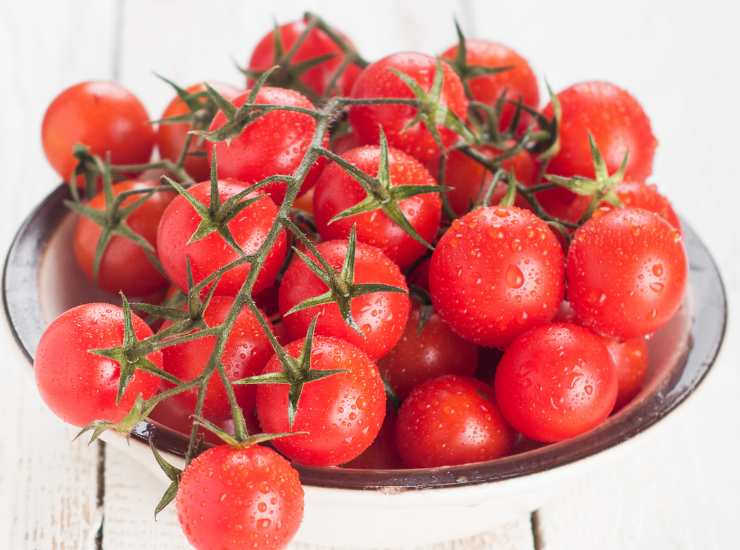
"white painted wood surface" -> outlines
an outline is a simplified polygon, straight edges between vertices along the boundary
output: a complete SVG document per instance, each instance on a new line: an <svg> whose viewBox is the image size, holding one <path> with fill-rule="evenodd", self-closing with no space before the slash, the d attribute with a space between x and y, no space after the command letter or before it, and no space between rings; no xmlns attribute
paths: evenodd
<svg viewBox="0 0 740 550"><path fill-rule="evenodd" d="M731 224L740 181L736 150L738 77L733 58L740 48L735 26L738 9L719 0L697 4L625 1L615 5L584 1L543 2L496 2L469 0L446 2L376 0L370 3L290 0L263 7L251 2L221 0L207 3L186 0L57 0L0 1L0 166L4 167L2 187L13 199L0 201L0 241L5 249L21 219L57 180L43 157L39 141L40 121L47 102L63 87L85 78L118 78L144 100L155 118L169 99L169 90L150 74L153 69L182 83L208 78L239 84L242 80L233 68L231 57L242 63L275 14L279 21L296 17L305 9L316 10L349 33L370 59L401 48L437 52L455 40L449 17L456 12L470 34L500 40L520 50L557 90L577 79L608 78L632 90L648 110L661 143L656 164L656 179L682 213L700 232L720 262L732 304L740 298L740 240ZM732 322L723 355L701 391L633 454L544 507L537 515L536 546L550 550L699 548L722 550L739 546L734 527L740 519L740 469L736 468L740 445L740 418L736 405L740 392L738 332ZM103 512L102 549L186 548L172 510L166 511L155 524L150 513L157 498L154 478L115 450L105 451L102 510L97 508L98 449L70 442L72 434L43 409L10 339L3 337L0 352L20 368L6 368L0 407L5 432L0 447L0 549L92 549ZM456 541L436 548L530 550L536 545L528 516L474 540Z"/></svg>

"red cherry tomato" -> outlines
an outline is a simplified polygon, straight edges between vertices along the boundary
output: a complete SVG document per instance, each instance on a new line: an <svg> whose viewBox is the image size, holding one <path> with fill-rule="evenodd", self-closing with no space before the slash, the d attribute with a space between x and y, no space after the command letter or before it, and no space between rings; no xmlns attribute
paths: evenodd
<svg viewBox="0 0 740 550"><path fill-rule="evenodd" d="M355 132L351 128L346 131L332 135L331 142L331 150L338 154L342 154L354 148L362 146L362 142Z"/></svg>
<svg viewBox="0 0 740 550"><path fill-rule="evenodd" d="M157 131L157 145L161 158L176 161L179 157L184 146L188 133L192 128L192 124L184 123L159 123ZM184 167L188 174L196 181L209 179L209 166L208 159L203 156L188 155L184 162ZM165 119L186 115L191 112L189 106L177 95L171 101L165 109L160 118ZM227 84L208 82L216 91L230 101L239 95L241 91ZM206 150L205 141L198 142L198 138L194 138L188 152L205 154ZM202 82L186 87L187 94L194 94L206 91ZM205 104L207 99L203 98L201 103Z"/></svg>
<svg viewBox="0 0 740 550"><path fill-rule="evenodd" d="M209 143L209 163L216 152L219 178L232 178L248 184L252 184L272 175L293 173L309 149L316 127L316 120L307 114L277 109L260 117L246 125L239 135L229 140ZM300 93L292 90L264 86L260 89L254 103L292 106L307 109L314 109L314 105ZM302 184L301 193L305 193L315 183L325 162L325 157L319 157L308 173ZM285 183L277 182L263 188L278 205L282 203L286 189ZM210 130L221 128L226 122L226 116L219 110L211 124ZM248 90L232 101L237 108L243 105L250 95ZM327 135L324 145L329 145Z"/></svg>
<svg viewBox="0 0 740 550"><path fill-rule="evenodd" d="M112 164L141 164L149 161L154 143L154 134L147 111L137 97L117 83L104 81L85 81L68 88L58 95L47 108L42 125L42 141L47 160L62 178L69 180L78 161L73 155L73 147L78 144L86 145L92 154L105 158L109 151Z"/></svg>
<svg viewBox="0 0 740 550"><path fill-rule="evenodd" d="M427 248L414 239L380 209L331 222L334 216L364 200L368 195L354 178L336 163L330 163L324 170L316 185L314 195L314 211L317 228L323 240L345 239L349 236L352 226L356 226L358 240L377 247L402 268L407 267L426 252ZM406 218L419 235L428 242L432 242L436 236L441 217L441 202L437 193L426 193L404 199L397 204ZM388 168L392 185L436 185L436 181L417 160L398 150L390 149L388 153ZM376 146L365 146L348 151L342 155L345 160L371 176L377 176L380 163L380 148Z"/></svg>
<svg viewBox="0 0 740 550"><path fill-rule="evenodd" d="M376 437L383 422L386 404L384 387L376 366L365 353L347 342L331 337L315 336L310 359L312 370L345 370L345 372L307 383L303 386L292 431L308 433L274 440L273 444L279 451L298 463L314 466L333 466L345 463L355 458L368 448ZM260 424L267 433L289 432L288 403L289 386L282 384L258 385L257 396L257 410ZM305 341L297 340L286 346L286 352L295 357L302 351ZM266 365L264 373L279 372L283 368L275 355Z"/></svg>
<svg viewBox="0 0 740 550"><path fill-rule="evenodd" d="M292 57L289 65L295 65L327 55L332 55L333 57L308 69L300 75L299 82L317 96L336 95L348 95L360 70L357 65L351 63L337 80L333 88L329 90L333 76L344 60L344 55L340 47L322 30L314 28L307 35ZM253 51L247 69L255 71L264 71L276 65L275 44L275 32L271 31L262 37ZM307 28L306 20L298 20L278 26L278 32L284 54L288 53ZM337 33L348 45L353 46L348 37L335 29ZM247 86L252 86L255 80L250 78L247 82ZM286 87L292 87L289 82Z"/></svg>
<svg viewBox="0 0 740 550"><path fill-rule="evenodd" d="M490 398L490 389L480 381L464 376L446 375L428 381L415 388L400 408L396 428L396 440L400 456L407 467L416 468L447 466L491 460L509 454L513 444L513 433Z"/></svg>
<svg viewBox="0 0 740 550"><path fill-rule="evenodd" d="M685 291L687 275L687 261L680 232L658 215L641 209L626 208L615 210L603 216L589 221L576 231L568 253L567 266L568 299L581 323L600 333L618 338L627 339L653 332L669 320L681 305Z"/></svg>
<svg viewBox="0 0 740 550"><path fill-rule="evenodd" d="M508 70L492 75L482 75L470 79L468 83L473 98L492 107L504 93L507 100L515 102L521 99L523 104L536 109L539 105L539 89L536 77L527 60L507 46L492 41L476 39L465 39L467 65L492 68L499 67L512 67ZM503 108L499 122L500 130L506 130L510 124L516 109L515 104L507 103ZM441 54L443 59L454 60L459 46L454 45ZM530 117L523 113L520 122L520 129L524 130Z"/></svg>
<svg viewBox="0 0 740 550"><path fill-rule="evenodd" d="M454 221L450 228L440 240L432 256L429 278L431 295L435 308L452 329L465 339L484 346L504 347L514 338L531 327L550 321L554 316L563 297L564 266L562 249L556 237L546 224L529 211L514 207L488 207L477 209Z"/></svg>
<svg viewBox="0 0 740 550"><path fill-rule="evenodd" d="M353 460L343 465L346 468L369 469L398 469L403 467L396 445L395 436L397 412L394 408L389 406L382 426L377 436L373 442L363 453Z"/></svg>
<svg viewBox="0 0 740 550"><path fill-rule="evenodd" d="M258 320L248 309L243 308L237 316L221 357L221 361L230 380L237 380L262 373L264 366L273 354L273 349ZM207 365L214 348L216 340L215 335L172 346L166 347L162 350L165 370L185 381L193 380L199 376ZM226 391L218 373L214 373L208 383L203 409L203 416L214 421L224 420L230 417L231 413ZM204 313L204 321L207 327L215 327L223 323L234 303L234 298L222 296L214 296ZM235 385L233 388L239 404L247 415L254 407L256 388L250 385ZM193 411L197 400L198 388L173 396L183 409ZM169 327L172 322L166 322L161 329Z"/></svg>
<svg viewBox="0 0 740 550"><path fill-rule="evenodd" d="M105 357L91 353L90 350L109 348L122 345L124 334L123 311L118 306L102 303L91 303L81 305L68 310L55 319L47 328L42 336L37 349L34 364L37 387L47 406L60 418L67 423L82 427L96 420L120 421L130 410L139 394L144 400L152 397L158 390L161 381L156 376L139 370L135 371L119 403L115 403L120 377L120 367L118 363ZM132 315L133 327L138 340L152 336L152 331L139 316ZM147 359L160 368L162 364L162 353L157 351L147 355Z"/></svg>
<svg viewBox="0 0 740 550"><path fill-rule="evenodd" d="M218 232L213 232L198 241L189 243L190 238L202 220L185 198L179 195L172 201L163 214L157 233L157 248L162 265L169 278L183 290L187 290L187 264L186 257L190 259L195 284L215 271L240 257L237 251L231 248ZM267 195L241 210L226 226L245 254L254 254L263 243L277 215L277 207ZM253 289L254 295L270 286L275 280L286 254L286 236L282 230L266 258ZM251 266L248 262L229 271L222 278L215 293L225 295L236 295L245 279ZM197 200L207 207L210 203L210 182L200 182L187 190ZM218 185L219 195L222 204L231 197L244 190L244 186L234 182L220 181Z"/></svg>
<svg viewBox="0 0 740 550"><path fill-rule="evenodd" d="M518 337L506 350L497 368L495 379L496 400L506 420L517 430L530 439L543 442L554 442L570 438L590 430L602 423L613 409L617 394L618 383L616 370L602 338L579 326L565 323L538 326Z"/></svg>
<svg viewBox="0 0 740 550"><path fill-rule="evenodd" d="M313 273L300 258L294 257L283 277L279 291L279 305L285 327L293 339L304 336L313 318L320 313L316 329L317 334L340 338L355 345L375 360L387 354L398 342L405 328L410 306L407 294L396 292L377 292L358 296L352 299L351 306L352 316L363 332L362 336L347 324L341 315L338 306L334 303L307 309L285 316L286 312L301 302L324 293L328 290L326 284ZM354 283L380 283L406 289L405 279L396 265L392 262L377 248L357 242L355 261L355 272ZM347 252L347 243L343 241L327 241L317 246L318 251L335 270L340 271Z"/></svg>
<svg viewBox="0 0 740 550"><path fill-rule="evenodd" d="M618 391L615 409L620 409L634 398L639 392L642 387L648 368L648 350L646 340L642 337L637 337L622 342L616 339L606 338L605 343L616 369L618 381Z"/></svg>
<svg viewBox="0 0 740 550"><path fill-rule="evenodd" d="M425 162L439 155L439 148L429 130L420 122L408 127L419 109L410 105L386 104L382 105L357 105L350 108L349 116L352 126L359 137L366 143L379 143L379 127L385 131L389 144ZM406 52L392 54L366 67L357 78L351 93L353 98L361 99L385 97L414 99L414 92L392 70L397 70L411 77L427 92L431 89L436 69L436 61L434 57L419 53ZM467 101L460 79L448 64L442 62L443 80L441 99L443 106L464 121L467 117ZM458 140L457 133L443 126L437 125L443 145L448 148Z"/></svg>
<svg viewBox="0 0 740 550"><path fill-rule="evenodd" d="M412 310L402 338L394 348L383 358L378 363L381 374L399 398L404 399L414 387L430 379L446 374L452 374L472 376L476 371L478 364L478 347L462 339L450 330L437 313L432 312L420 330L420 322L421 308L417 305Z"/></svg>
<svg viewBox="0 0 740 550"><path fill-rule="evenodd" d="M140 297L164 288L168 284L166 280L148 259L143 248L125 237L113 236L107 246L101 260L98 276L98 285L104 290L114 293L121 291L127 295ZM154 246L156 242L157 227L164 211L175 195L170 192L155 192L126 218L127 225ZM78 265L89 279L93 281L93 268L95 255L102 228L88 217L80 216L76 224L73 243L73 248ZM157 183L149 181L127 181L113 185L113 195L116 196L125 191L155 188ZM101 211L105 211L106 201L102 191L86 203L89 207ZM139 200L143 195L132 195L122 201L121 208L125 207Z"/></svg>
<svg viewBox="0 0 740 550"><path fill-rule="evenodd" d="M263 446L235 447L220 445L206 451L194 459L182 474L176 500L178 520L189 542L197 549L238 548L256 548L267 550L277 550L283 548L290 542L301 523L303 515L304 495L298 474L284 458L274 451Z"/></svg>

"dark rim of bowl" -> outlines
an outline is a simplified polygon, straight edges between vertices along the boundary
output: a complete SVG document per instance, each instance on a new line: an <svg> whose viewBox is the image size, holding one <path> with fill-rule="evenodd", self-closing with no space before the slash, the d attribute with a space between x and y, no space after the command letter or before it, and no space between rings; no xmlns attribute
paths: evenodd
<svg viewBox="0 0 740 550"><path fill-rule="evenodd" d="M694 295L691 323L691 341L683 361L683 368L674 368L656 388L634 405L626 408L601 427L576 438L492 461L449 467L397 470L374 470L296 466L304 484L329 488L397 490L458 486L494 482L534 474L571 463L608 449L637 435L667 415L685 400L701 383L711 368L721 347L726 326L727 308L725 289L718 269L709 251L692 229L684 223L684 238L690 265L689 286ZM40 301L39 282L43 255L51 237L68 213L62 201L70 197L67 185L60 185L43 200L23 222L16 234L6 257L2 283L4 309L14 338L31 365L38 341L45 327ZM185 436L155 422L145 421L137 425L131 435L133 439L146 444L150 439L161 450L183 456L187 441Z"/></svg>

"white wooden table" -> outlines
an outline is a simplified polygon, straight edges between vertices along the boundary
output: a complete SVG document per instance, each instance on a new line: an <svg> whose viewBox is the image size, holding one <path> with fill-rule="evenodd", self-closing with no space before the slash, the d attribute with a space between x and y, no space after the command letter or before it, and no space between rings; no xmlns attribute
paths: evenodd
<svg viewBox="0 0 740 550"><path fill-rule="evenodd" d="M230 57L243 62L257 38L269 28L273 14L280 20L298 17L304 9L315 10L349 33L370 59L401 48L438 52L455 40L450 16L457 14L469 35L497 39L520 50L556 90L579 79L607 78L632 90L648 110L660 142L655 171L656 179L681 213L700 231L721 265L732 304L740 298L740 244L734 201L740 199L738 74L735 56L740 49L735 3L706 0L702 3L625 1L618 3L519 0L515 2L466 1L444 2L376 0L370 2L294 1L254 3L241 1L111 0L0 0L0 232L4 251L20 221L58 180L44 160L39 138L42 114L50 99L66 85L88 78L116 78L142 98L155 118L170 98L170 90L151 75L153 69L183 84L205 79L241 82ZM723 549L738 548L740 422L739 333L733 319L720 361L700 392L636 453L597 477L586 479L539 511L474 539L454 542L436 548L492 548L524 550L639 549ZM0 410L3 428L0 449L0 548L12 550L43 549L173 549L186 547L171 508L154 524L152 511L160 484L117 451L70 441L73 434L44 409L8 338L3 338L0 350L6 359L20 364L2 367Z"/></svg>

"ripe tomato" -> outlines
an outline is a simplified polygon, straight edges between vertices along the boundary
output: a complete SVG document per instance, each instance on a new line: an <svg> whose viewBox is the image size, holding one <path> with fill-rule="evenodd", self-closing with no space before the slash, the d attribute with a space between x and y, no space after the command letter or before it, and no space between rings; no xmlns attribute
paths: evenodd
<svg viewBox="0 0 740 550"><path fill-rule="evenodd" d="M350 127L347 130L341 133L336 133L331 136L331 150L338 154L342 154L350 150L361 146L362 142L355 132Z"/></svg>
<svg viewBox="0 0 740 550"><path fill-rule="evenodd" d="M609 338L605 338L605 343L616 369L618 381L618 391L615 409L619 409L632 400L640 391L648 369L648 350L646 340L642 337L638 337L623 341Z"/></svg>
<svg viewBox="0 0 740 550"><path fill-rule="evenodd" d="M476 39L465 39L466 63L471 66L489 67L493 68L509 66L509 70L491 75L481 75L469 79L468 84L473 98L492 107L504 93L507 100L516 101L521 100L523 104L536 109L539 105L539 90L536 77L527 60L510 48L502 44L486 40ZM499 127L503 131L510 125L516 109L515 105L509 103L504 106L499 121ZM458 52L458 46L454 45L441 54L443 59L454 61ZM522 113L519 130L526 128L529 117Z"/></svg>
<svg viewBox="0 0 740 550"><path fill-rule="evenodd" d="M449 154L445 166L445 185L451 188L446 193L453 210L460 216L468 212L470 208L479 198L484 188L493 179L493 174L480 164L459 150L452 150ZM536 163L531 154L523 150L501 162L502 168L513 173L517 180L526 185L532 185L536 177L537 169ZM477 149L489 158L493 158L501 154L501 150L488 146L481 146ZM495 204L502 199L505 192L505 185L499 185L492 198L491 204ZM527 208L527 202L518 195L515 204L523 208ZM437 174L436 168L431 174Z"/></svg>
<svg viewBox="0 0 740 550"><path fill-rule="evenodd" d="M440 240L432 256L429 277L432 300L441 317L462 337L477 344L492 347L504 347L514 338L531 327L547 322L553 318L563 297L564 266L562 249L556 237L546 223L527 210L494 206L477 209L454 221L450 228Z"/></svg>
<svg viewBox="0 0 740 550"><path fill-rule="evenodd" d="M127 238L114 235L109 242L102 257L98 275L98 285L104 290L114 293L121 291L130 296L142 296L156 291L166 286L167 282L146 256L144 249ZM164 211L175 195L171 192L157 192L152 195L127 217L125 221L130 228L155 246L158 225ZM87 217L79 216L74 232L73 249L78 266L92 282L95 251L103 228ZM137 180L132 180L113 185L113 195L116 196L123 192L138 189L150 189L158 186L156 182ZM106 206L105 197L102 191L87 202L87 206L103 212ZM139 200L143 195L133 195L123 200L121 207L125 207Z"/></svg>
<svg viewBox="0 0 740 550"><path fill-rule="evenodd" d="M184 123L159 123L157 131L157 145L161 158L176 161L179 157L184 146L188 133L192 128L192 124ZM188 174L196 181L206 180L209 176L209 166L208 159L202 156L196 156L188 155L184 162L184 167ZM166 107L160 118L165 119L186 115L191 112L189 107L179 96L175 96ZM228 100L232 100L242 92L227 84L208 82L214 89ZM206 153L206 148L205 142L198 143L199 138L195 137L189 149L189 153ZM187 94L195 94L205 92L205 87L202 82L186 87ZM205 96L200 102L205 105L206 101Z"/></svg>
<svg viewBox="0 0 740 550"><path fill-rule="evenodd" d="M396 445L395 437L397 413L394 407L388 406L382 426L377 436L373 442L363 453L353 460L343 465L346 468L369 469L398 469L403 467Z"/></svg>
<svg viewBox="0 0 740 550"><path fill-rule="evenodd" d="M580 322L600 333L618 338L627 339L653 332L670 319L680 306L684 295L687 276L687 261L680 232L658 215L641 209L626 208L616 210L589 221L577 230L569 248L567 263L568 298Z"/></svg>
<svg viewBox="0 0 740 550"><path fill-rule="evenodd" d="M58 95L47 108L42 125L42 141L47 160L63 179L69 180L78 161L73 155L73 147L78 144L86 145L94 155L104 157L108 151L113 164L138 164L148 162L153 149L154 135L149 116L141 102L130 92L115 82L101 81L85 81L72 86Z"/></svg>
<svg viewBox="0 0 740 550"><path fill-rule="evenodd" d="M258 320L248 309L242 308L237 317L220 358L230 381L237 380L261 373L264 366L273 354L273 349ZM216 341L215 335L163 348L164 369L184 381L193 380L199 376L207 365ZM229 403L224 386L218 374L214 372L208 384L203 409L203 416L214 421L224 420L231 416ZM234 298L223 296L214 296L204 312L204 321L208 327L214 327L223 323L234 303ZM250 385L238 385L233 387L239 404L247 415L254 407L256 389ZM172 397L184 408L192 412L195 408L198 390L195 388ZM172 324L168 321L162 326L163 330Z"/></svg>
<svg viewBox="0 0 740 550"><path fill-rule="evenodd" d="M329 90L333 76L345 57L340 47L322 30L314 28L308 34L291 59L289 67L327 55L334 56L300 74L299 82L317 96L336 95L348 96L360 69L356 64L350 64L338 79L333 89ZM252 53L247 69L254 71L264 71L276 65L275 44L275 31L270 31L261 38ZM307 27L306 21L302 19L280 25L278 31L284 55L288 53ZM348 45L353 46L348 37L335 29L337 33ZM248 87L254 85L254 79L250 78L247 82Z"/></svg>
<svg viewBox="0 0 740 550"><path fill-rule="evenodd" d="M496 400L506 420L526 437L540 442L554 442L570 438L590 430L604 421L613 409L617 394L618 383L616 370L602 338L579 326L566 323L557 323L537 327L518 337L506 350L498 366L495 377Z"/></svg>
<svg viewBox="0 0 740 550"><path fill-rule="evenodd" d="M384 419L386 405L385 390L376 366L365 353L347 342L332 337L314 336L310 359L311 370L345 370L345 372L304 384L299 401L292 431L308 433L274 440L273 444L279 451L298 463L314 466L333 466L345 463L357 457L369 447L378 434ZM288 404L289 386L284 384L267 384L257 386L257 412L262 429L269 433L291 432L288 422ZM289 343L285 351L296 358L303 349L305 339ZM264 373L280 372L283 367L275 355L265 366Z"/></svg>
<svg viewBox="0 0 740 550"><path fill-rule="evenodd" d="M214 232L195 242L188 243L202 219L184 197L178 195L166 209L159 224L157 236L157 250L164 269L170 280L183 290L187 291L187 277L186 258L190 258L194 280L196 284L218 269L239 258L239 254L229 246L220 234ZM267 195L241 210L226 226L245 254L254 254L263 243L277 215L277 207ZM269 253L253 287L253 295L270 286L275 280L286 254L286 236L282 230ZM215 293L225 295L236 295L245 279L251 266L249 262L228 271L222 278ZM206 207L210 204L210 182L201 182L188 189L189 193ZM218 185L219 195L222 204L231 197L244 190L245 186L237 183L220 181Z"/></svg>
<svg viewBox="0 0 740 550"><path fill-rule="evenodd" d="M219 178L235 179L250 185L275 174L292 174L308 151L316 128L316 120L307 114L282 110L278 110L266 114L247 124L238 136L222 142L209 142L209 163L216 152ZM314 110L314 105L300 93L292 90L264 86L260 89L254 103L292 106ZM300 193L304 193L316 182L325 162L325 157L319 157L304 179ZM286 189L286 183L275 182L264 189L278 205L282 203ZM226 122L225 113L218 111L211 124L210 130L221 128ZM237 108L244 104L250 95L248 90L235 98L232 102ZM327 135L324 145L329 145Z"/></svg>
<svg viewBox="0 0 740 550"><path fill-rule="evenodd" d="M366 143L379 143L379 127L383 128L389 144L425 162L439 155L439 148L429 130L420 121L407 128L419 110L414 106L395 104L378 105L357 105L350 108L349 119L357 135ZM431 89L436 69L435 57L413 52L392 54L366 67L356 79L352 92L352 97L365 99L382 97L401 98L415 98L414 93L404 81L391 71L395 69L411 77L428 93ZM441 106L456 114L463 122L467 117L467 101L461 81L449 65L442 62L443 82L440 100ZM457 141L458 135L450 129L438 124L438 129L443 145L448 148Z"/></svg>
<svg viewBox="0 0 740 550"><path fill-rule="evenodd" d="M303 515L304 495L298 474L286 460L273 450L262 446L234 447L222 445L207 450L194 459L182 474L176 499L176 504L179 522L190 543L197 549L254 548L273 550L284 548L292 538L300 525Z"/></svg>
<svg viewBox="0 0 740 550"><path fill-rule="evenodd" d="M313 318L320 313L316 329L317 334L340 338L355 345L375 360L387 354L398 342L405 328L410 306L408 294L396 292L377 292L353 297L351 304L352 316L363 332L362 337L344 321L337 305L333 303L303 310L286 316L286 312L301 302L327 292L327 285L312 272L300 258L294 257L283 277L279 291L279 307L287 330L292 339L304 337ZM354 283L380 283L406 289L406 282L398 267L377 248L358 242L356 247ZM318 251L335 270L340 271L347 252L347 241L327 241L317 245Z"/></svg>
<svg viewBox="0 0 740 550"><path fill-rule="evenodd" d="M135 371L118 405L115 401L120 378L120 367L118 363L105 357L93 354L90 350L120 346L123 342L124 332L123 311L119 307L104 303L88 303L68 310L56 318L46 329L39 342L34 363L36 382L40 393L47 406L63 421L81 427L88 425L95 420L120 421L130 410L139 394L144 400L152 397L158 390L161 381L156 376L139 370ZM132 315L133 327L138 340L152 336L152 331L139 316ZM163 355L158 350L146 356L152 363L161 368Z"/></svg>
<svg viewBox="0 0 740 550"><path fill-rule="evenodd" d="M448 466L492 460L510 453L513 443L514 435L490 397L490 389L480 381L466 376L446 375L428 381L416 387L400 407L396 428L396 441L400 456L407 467L414 468Z"/></svg>
<svg viewBox="0 0 740 550"><path fill-rule="evenodd" d="M330 223L334 216L359 203L367 197L367 193L353 177L336 163L330 163L324 170L316 185L314 195L314 211L317 228L323 240L345 239L349 236L352 226L356 226L358 240L379 248L393 261L404 269L426 252L427 248L413 238L380 209L346 218ZM441 202L437 193L426 193L409 197L398 202L398 207L410 224L425 241L432 242L436 236L441 217ZM391 185L436 185L436 181L416 159L398 150L390 148L388 152L388 167ZM380 146L365 146L348 151L342 155L344 159L372 177L377 177L380 164Z"/></svg>
<svg viewBox="0 0 740 550"><path fill-rule="evenodd" d="M477 346L462 339L450 330L436 312L432 312L420 331L419 329L421 310L417 304L412 310L403 335L398 344L377 363L382 376L400 399L404 399L414 387L427 380L446 374L454 374L471 376L475 373L478 363L478 353Z"/></svg>

